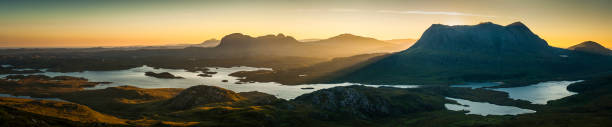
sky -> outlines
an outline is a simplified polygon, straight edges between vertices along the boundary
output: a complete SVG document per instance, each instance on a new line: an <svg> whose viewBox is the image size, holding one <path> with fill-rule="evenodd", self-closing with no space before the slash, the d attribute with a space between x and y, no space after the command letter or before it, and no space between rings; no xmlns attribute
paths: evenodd
<svg viewBox="0 0 612 127"><path fill-rule="evenodd" d="M431 24L472 25L482 22L492 22L503 25L519 21L524 23L535 33L547 41L552 46L565 48L590 39L610 48L612 47L612 12L612 0L435 0L275 0L204 0L194 1L174 0L170 1L144 0L83 0L67 1L0 0L0 47L78 47L188 44L200 43L211 38L219 39L231 33L241 33L253 36L282 33L300 39L327 38L345 33L376 38L381 40L410 38L417 39Z"/></svg>

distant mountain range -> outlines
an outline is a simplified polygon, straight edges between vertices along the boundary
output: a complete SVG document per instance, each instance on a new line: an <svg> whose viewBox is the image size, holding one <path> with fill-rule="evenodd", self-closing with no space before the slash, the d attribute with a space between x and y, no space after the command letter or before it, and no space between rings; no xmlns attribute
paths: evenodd
<svg viewBox="0 0 612 127"><path fill-rule="evenodd" d="M307 42L301 42L292 37L281 34L275 35L269 35L257 37L253 37L238 33L233 33L222 38L218 46L208 50L215 50L215 52L223 52L223 54L227 56L244 55L278 55L289 56L312 57L322 57L326 58L343 57L369 53L394 52L403 50L408 48L411 44L397 43L399 42L391 43L371 38L353 35L351 34L343 34L326 39L316 40L311 40Z"/></svg>
<svg viewBox="0 0 612 127"><path fill-rule="evenodd" d="M585 52L597 54L610 55L612 55L612 50L609 49L604 47L596 42L590 41L586 41L579 44L570 47L567 49L571 50Z"/></svg>
<svg viewBox="0 0 612 127"><path fill-rule="evenodd" d="M220 44L220 40L214 39L215 38L211 39L205 41L200 44L201 45L204 47L215 47L219 45Z"/></svg>
<svg viewBox="0 0 612 127"><path fill-rule="evenodd" d="M521 84L552 80L579 79L584 76L602 73L610 73L612 62L612 57L607 56L586 54L549 46L546 41L540 38L521 22L517 22L504 26L487 22L476 25L470 25L450 26L438 24L433 24L413 46L406 50L394 54L356 70L338 79L337 82L352 82L376 84L448 84L470 82L504 81L515 84Z"/></svg>

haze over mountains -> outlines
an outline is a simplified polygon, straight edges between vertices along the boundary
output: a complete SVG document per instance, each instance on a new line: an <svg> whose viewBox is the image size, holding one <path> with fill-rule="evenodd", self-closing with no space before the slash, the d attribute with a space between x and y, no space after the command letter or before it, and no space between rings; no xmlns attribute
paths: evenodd
<svg viewBox="0 0 612 127"><path fill-rule="evenodd" d="M369 53L392 52L400 51L409 47L409 44L401 43L391 43L371 38L358 36L350 34L343 34L326 39L309 41L310 42L301 42L292 37L281 34L275 35L269 35L257 37L253 37L239 33L235 33L223 37L219 45L211 50L215 50L218 52L225 52L225 55L275 55L290 56L313 57L320 57L327 58L353 56L354 55Z"/></svg>

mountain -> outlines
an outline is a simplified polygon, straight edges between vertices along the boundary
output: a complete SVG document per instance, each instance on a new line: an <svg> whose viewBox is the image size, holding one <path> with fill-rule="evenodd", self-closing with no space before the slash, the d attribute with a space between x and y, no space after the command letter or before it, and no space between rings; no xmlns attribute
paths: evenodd
<svg viewBox="0 0 612 127"><path fill-rule="evenodd" d="M323 40L321 39L311 38L313 39L302 39L298 41L303 42L311 42Z"/></svg>
<svg viewBox="0 0 612 127"><path fill-rule="evenodd" d="M609 49L604 47L596 42L590 41L586 41L579 44L570 47L567 49L571 50L585 52L599 54L608 55L612 55L612 50Z"/></svg>
<svg viewBox="0 0 612 127"><path fill-rule="evenodd" d="M207 47L214 47L220 44L220 40L218 40L213 38L202 42L200 45L200 46Z"/></svg>
<svg viewBox="0 0 612 127"><path fill-rule="evenodd" d="M253 37L238 33L233 33L222 38L220 44L214 48L215 52L225 52L226 56L257 55L275 55L288 56L311 57L320 57L327 58L353 56L354 55L369 53L390 52L400 51L405 49L408 47L403 47L397 44L390 43L372 38L353 35L351 34L343 34L326 39L309 41L310 42L301 42L292 37L281 34L273 35L268 35L257 37Z"/></svg>
<svg viewBox="0 0 612 127"><path fill-rule="evenodd" d="M443 85L468 82L478 82L501 81L510 84L526 84L540 81L578 79L587 76L610 72L611 68L605 64L612 64L611 57L598 56L583 54L578 54L568 50L551 47L542 39L522 23L518 22L504 26L488 22L475 25L450 26L438 24L434 24L424 32L423 36L410 48L379 60L337 79L336 82L351 82L377 84L445 84Z"/></svg>
<svg viewBox="0 0 612 127"><path fill-rule="evenodd" d="M314 55L325 56L346 57L356 55L370 53L374 53L391 52L400 51L406 49L394 44L372 38L359 36L351 34L340 34L342 35L335 36L327 39L316 41L304 43L304 47L312 53L317 53Z"/></svg>
<svg viewBox="0 0 612 127"><path fill-rule="evenodd" d="M423 36L410 48L413 50L427 50L442 51L466 53L470 52L477 53L509 53L532 52L536 52L548 50L551 48L546 41L542 39L533 33L521 22L516 22L506 26L503 26L489 22L485 22L474 26L465 25L455 26L450 26L439 24L434 24L424 32Z"/></svg>

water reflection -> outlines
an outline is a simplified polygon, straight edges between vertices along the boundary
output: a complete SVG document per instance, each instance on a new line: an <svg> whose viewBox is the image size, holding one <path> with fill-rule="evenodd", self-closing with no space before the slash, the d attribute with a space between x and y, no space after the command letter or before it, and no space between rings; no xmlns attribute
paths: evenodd
<svg viewBox="0 0 612 127"><path fill-rule="evenodd" d="M517 99L526 100L531 102L534 104L547 104L548 101L553 100L559 99L576 94L577 93L566 90L568 85L575 83L583 81L581 80L577 81L552 81L544 82L533 85L525 86L521 87L505 88L497 88L492 90L502 91L509 93L510 98Z"/></svg>
<svg viewBox="0 0 612 127"><path fill-rule="evenodd" d="M451 87L465 87L474 89L479 88L490 87L497 86L503 84L500 82L486 82L482 83L469 83L458 85L451 85Z"/></svg>
<svg viewBox="0 0 612 127"><path fill-rule="evenodd" d="M40 100L51 100L56 101L67 102L69 102L58 98L38 98L27 96L16 96L8 94L0 94L0 97L4 97L19 98L27 99Z"/></svg>
<svg viewBox="0 0 612 127"><path fill-rule="evenodd" d="M479 102L475 102L467 100L462 99L452 98L446 97L446 99L457 101L460 105L454 104L445 104L445 106L448 110L459 111L469 111L465 114L473 114L486 116L489 115L515 115L529 113L535 113L536 111L528 109L524 109L516 107L510 106L503 106L487 103Z"/></svg>
<svg viewBox="0 0 612 127"><path fill-rule="evenodd" d="M524 100L529 101L533 104L547 104L548 101L553 100L559 99L576 94L577 93L566 90L568 85L575 83L583 81L579 80L577 81L549 81L521 87L499 88L486 88L491 90L500 91L508 93L510 98ZM471 83L460 85L451 85L451 87L467 87L475 89L476 88L483 88L496 86L502 84L494 82L492 83Z"/></svg>
<svg viewBox="0 0 612 127"><path fill-rule="evenodd" d="M339 86L360 85L363 84L349 83L327 84L310 84L293 86L285 85L273 82L264 83L256 82L252 83L234 84L239 81L237 77L228 76L229 74L240 71L270 70L269 68L265 68L245 67L245 66L225 68L219 67L213 67L209 68L211 72L218 72L210 77L202 77L197 75L202 73L200 72L191 72L181 69L172 69L154 68L146 66L139 67L125 70L109 71L95 71L73 72L66 73L56 72L52 72L36 73L51 76L70 76L86 78L94 82L113 82L86 89L103 89L109 87L128 85L144 88L187 88L196 85L206 85L217 86L237 92L242 92L257 91L271 94L284 99L292 99L300 95L322 89ZM146 76L143 73L148 71L159 73L160 72L168 72L177 76L184 77L184 79L162 79ZM365 86L376 87L384 86L402 88L416 88L418 85L367 85ZM300 89L303 88L310 88L310 87L314 89ZM228 80L228 82L223 82L223 80Z"/></svg>

